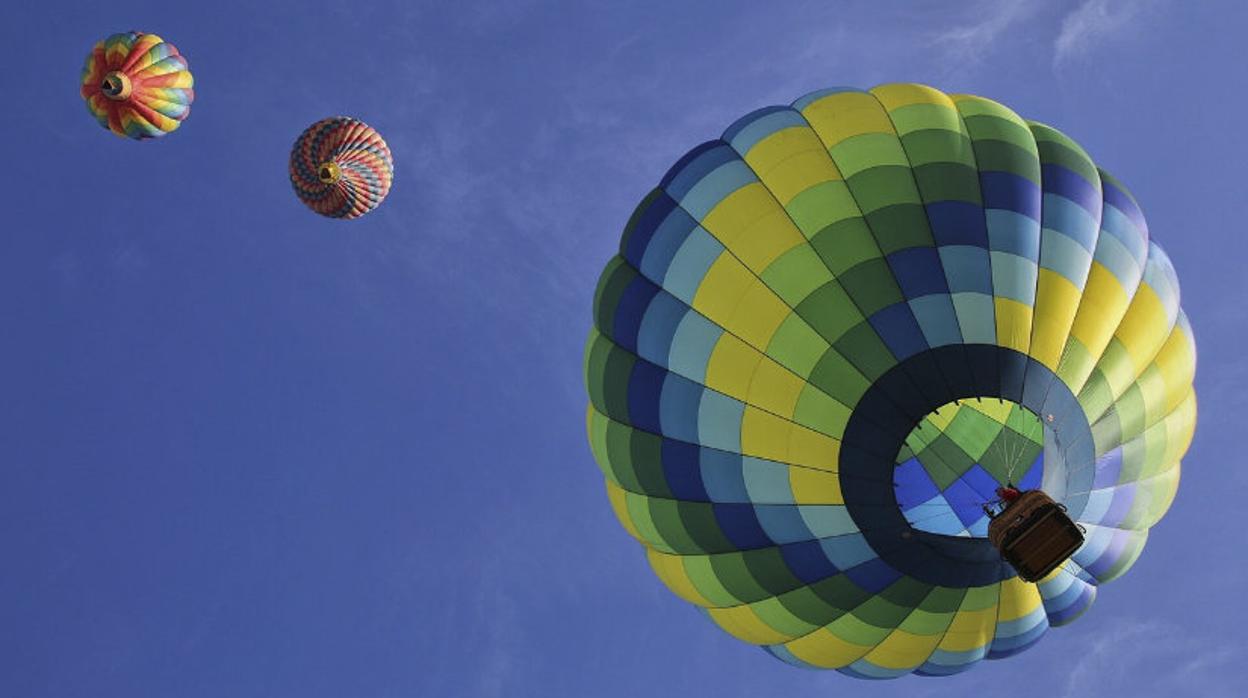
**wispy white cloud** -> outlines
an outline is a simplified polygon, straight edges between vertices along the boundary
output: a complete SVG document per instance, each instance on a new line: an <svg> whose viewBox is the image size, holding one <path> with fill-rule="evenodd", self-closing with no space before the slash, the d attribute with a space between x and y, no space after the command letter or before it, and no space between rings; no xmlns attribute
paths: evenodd
<svg viewBox="0 0 1248 698"><path fill-rule="evenodd" d="M967 21L958 23L935 34L930 44L944 54L945 60L963 67L983 61L1001 42L1011 30L1036 11L1038 5L1024 0L985 1L974 4L967 13Z"/></svg>
<svg viewBox="0 0 1248 698"><path fill-rule="evenodd" d="M1093 48L1113 39L1127 36L1138 28L1139 22L1149 11L1156 8L1160 3L1153 0L1085 0L1064 17L1054 44L1053 62L1055 69L1060 69L1086 54Z"/></svg>

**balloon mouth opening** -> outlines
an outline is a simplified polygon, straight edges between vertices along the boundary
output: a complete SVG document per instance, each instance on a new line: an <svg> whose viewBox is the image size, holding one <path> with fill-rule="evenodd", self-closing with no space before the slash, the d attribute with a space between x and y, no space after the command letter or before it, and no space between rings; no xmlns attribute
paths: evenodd
<svg viewBox="0 0 1248 698"><path fill-rule="evenodd" d="M104 95L110 99L117 100L122 100L129 97L132 90L132 86L128 77L122 73L115 71L108 74L101 83L100 88Z"/></svg>
<svg viewBox="0 0 1248 698"><path fill-rule="evenodd" d="M328 162L320 165L318 169L318 178L322 183L329 184L337 183L341 176L341 171L337 164L332 162Z"/></svg>
<svg viewBox="0 0 1248 698"><path fill-rule="evenodd" d="M1039 488L1044 475L1046 435L1053 421L1014 401L997 397L954 400L932 411L915 425L897 455L893 481L902 515L913 529L933 534L970 538L987 538L990 518L984 508L996 499L996 488L1008 484L1025 489Z"/></svg>

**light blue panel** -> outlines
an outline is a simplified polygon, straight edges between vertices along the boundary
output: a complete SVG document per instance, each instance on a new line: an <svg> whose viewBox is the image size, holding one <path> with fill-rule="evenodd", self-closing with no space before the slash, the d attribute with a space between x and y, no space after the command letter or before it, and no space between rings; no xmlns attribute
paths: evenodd
<svg viewBox="0 0 1248 698"><path fill-rule="evenodd" d="M670 354L666 363L670 371L700 383L704 383L706 369L712 352L723 333L721 329L702 316L694 312L688 312L678 325L671 344Z"/></svg>
<svg viewBox="0 0 1248 698"><path fill-rule="evenodd" d="M800 114L790 108L785 108L779 110L771 111L760 116L753 117L748 123L743 123L746 119L738 122L725 131L725 137L736 151L744 156L760 141L777 132L794 127L809 128L808 124Z"/></svg>
<svg viewBox="0 0 1248 698"><path fill-rule="evenodd" d="M1015 300L1029 307L1034 307L1035 292L1038 272L1037 266L1030 260L1014 254L994 251L990 254L994 285L994 296Z"/></svg>
<svg viewBox="0 0 1248 698"><path fill-rule="evenodd" d="M669 293L660 291L651 301L644 314L639 328L637 343L639 356L654 364L665 367L669 358L671 344L677 328L690 311L688 307Z"/></svg>
<svg viewBox="0 0 1248 698"><path fill-rule="evenodd" d="M676 375L669 372L665 377L660 397L660 426L664 436L689 443L696 443L698 438L697 414L702 395L705 389L699 384Z"/></svg>
<svg viewBox="0 0 1248 698"><path fill-rule="evenodd" d="M747 489L752 501L758 504L773 504L794 503L788 472L790 466L749 456L743 456L743 473Z"/></svg>
<svg viewBox="0 0 1248 698"><path fill-rule="evenodd" d="M686 212L679 208L674 208L656 228L642 255L640 272L660 286L676 254L698 224Z"/></svg>
<svg viewBox="0 0 1248 698"><path fill-rule="evenodd" d="M1023 635L1032 631L1039 625L1048 626L1047 618L1041 602L1029 613L1013 620L997 622L995 634L997 639Z"/></svg>
<svg viewBox="0 0 1248 698"><path fill-rule="evenodd" d="M812 540L816 538L814 534L806 525L799 513L792 506L772 505L755 505L754 510L760 524L767 536L777 544L781 545Z"/></svg>
<svg viewBox="0 0 1248 698"><path fill-rule="evenodd" d="M698 412L699 437L697 441L702 445L717 449L739 452L741 447L740 431L745 405L737 400L708 389L703 393Z"/></svg>
<svg viewBox="0 0 1248 698"><path fill-rule="evenodd" d="M992 295L992 281L988 251L981 247L969 245L948 245L937 248L945 272L948 285L951 293L968 292L976 292Z"/></svg>
<svg viewBox="0 0 1248 698"><path fill-rule="evenodd" d="M968 668L975 663L983 659L987 652L987 646L966 651L955 652L937 649L919 669L933 673L949 672ZM929 669L930 664L933 668Z"/></svg>
<svg viewBox="0 0 1248 698"><path fill-rule="evenodd" d="M907 301L929 346L934 347L962 343L962 336L952 302L948 294L941 293L927 295Z"/></svg>
<svg viewBox="0 0 1248 698"><path fill-rule="evenodd" d="M1132 296L1141 277L1143 271L1128 251L1119 240L1109 235L1103 235L1100 239L1093 259L1104 266L1120 283L1126 291L1128 298Z"/></svg>
<svg viewBox="0 0 1248 698"><path fill-rule="evenodd" d="M1102 214L1101 225L1102 233L1101 238L1105 237L1105 233L1119 241L1139 266L1143 265L1146 259L1148 251L1148 239L1146 233L1139 230L1131 220L1118 209L1109 203L1105 203Z"/></svg>
<svg viewBox="0 0 1248 698"><path fill-rule="evenodd" d="M863 676L874 679L887 679L900 677L910 672L912 669L889 669L875 665L864 658L851 663L848 668L854 672Z"/></svg>
<svg viewBox="0 0 1248 698"><path fill-rule="evenodd" d="M1041 240L1041 267L1055 272L1067 279L1079 289L1084 287L1091 261L1091 254L1077 242L1063 233L1046 228Z"/></svg>
<svg viewBox="0 0 1248 698"><path fill-rule="evenodd" d="M845 570L878 557L860 533L830 538L820 539L820 546L830 562L839 569Z"/></svg>
<svg viewBox="0 0 1248 698"><path fill-rule="evenodd" d="M725 198L737 190L747 185L758 181L755 175L743 161L737 159L726 163L712 171L690 189L688 193L679 201L682 208L699 221L703 220L708 213Z"/></svg>
<svg viewBox="0 0 1248 698"><path fill-rule="evenodd" d="M1005 252L1029 259L1038 260L1040 245L1040 236L1041 226L1036 220L1028 216L1012 211L1000 209L985 209L985 215L988 231L990 249L995 252Z"/></svg>
<svg viewBox="0 0 1248 698"><path fill-rule="evenodd" d="M843 505L797 505L797 509L810 531L818 538L829 538L856 533L859 529Z"/></svg>
<svg viewBox="0 0 1248 698"><path fill-rule="evenodd" d="M712 265L725 250L722 244L699 226L691 232L673 258L661 283L663 288L690 306L703 279Z"/></svg>
<svg viewBox="0 0 1248 698"><path fill-rule="evenodd" d="M976 293L960 293L951 295L964 340L972 344L996 344L995 309L992 296Z"/></svg>
<svg viewBox="0 0 1248 698"><path fill-rule="evenodd" d="M1101 489L1088 492L1088 500L1079 518L1081 523L1092 524L1099 523L1108 511L1113 499L1113 493L1112 489Z"/></svg>
<svg viewBox="0 0 1248 698"><path fill-rule="evenodd" d="M1057 231L1077 242L1086 252L1091 253L1095 246L1100 223L1084 208L1066 197L1047 192L1043 198L1043 228Z"/></svg>
<svg viewBox="0 0 1248 698"><path fill-rule="evenodd" d="M748 503L749 499L742 474L740 456L736 454L702 447L699 455L700 475L707 494L711 501L718 503Z"/></svg>

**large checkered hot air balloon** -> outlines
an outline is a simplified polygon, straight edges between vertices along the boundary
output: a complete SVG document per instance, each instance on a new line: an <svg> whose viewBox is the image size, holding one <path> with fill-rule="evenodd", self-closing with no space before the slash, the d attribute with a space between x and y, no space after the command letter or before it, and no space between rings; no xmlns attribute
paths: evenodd
<svg viewBox="0 0 1248 698"><path fill-rule="evenodd" d="M598 286L586 359L589 438L619 522L643 545L654 572L675 594L704 610L723 630L792 664L869 678L960 673L980 660L1014 655L1089 608L1100 586L1126 572L1173 499L1196 420L1194 344L1174 269L1150 236L1136 199L1068 137L982 97L946 94L920 85L891 84L864 91L834 88L753 113L682 157L636 209ZM1036 583L1025 582L986 536L995 489L1008 483L1050 496L1087 535L1075 554Z"/></svg>
<svg viewBox="0 0 1248 698"><path fill-rule="evenodd" d="M80 92L89 110L102 126L119 136L142 140L163 136L179 127L189 114L191 104L194 98L193 79L185 59L174 46L156 35L133 31L112 35L97 43L87 58L82 72Z"/></svg>

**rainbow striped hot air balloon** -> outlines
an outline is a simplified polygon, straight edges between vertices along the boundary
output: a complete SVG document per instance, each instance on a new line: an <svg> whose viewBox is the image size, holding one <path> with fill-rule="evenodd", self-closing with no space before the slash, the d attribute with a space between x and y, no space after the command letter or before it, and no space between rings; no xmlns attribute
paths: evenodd
<svg viewBox="0 0 1248 698"><path fill-rule="evenodd" d="M700 608L725 631L789 663L870 678L958 673L982 660L1014 655L1087 610L1101 586L1128 571L1177 492L1181 461L1196 427L1195 346L1171 262L1150 236L1136 199L1068 137L979 96L949 95L921 85L893 84L868 90L827 90L750 114L681 158L636 209L598 286L586 359L589 438L618 520L644 547L653 570L674 593ZM1007 481L1046 492L1086 529L1086 541L1070 560L1037 583L1023 582L988 540L984 504Z"/></svg>
<svg viewBox="0 0 1248 698"><path fill-rule="evenodd" d="M119 136L137 139L148 139L163 136L179 127L187 117L194 97L193 80L185 59L172 44L167 43L157 35L134 31L112 35L97 43L85 62L80 92L90 111L103 126Z"/></svg>
<svg viewBox="0 0 1248 698"><path fill-rule="evenodd" d="M350 117L339 116L323 119L308 127L295 142L290 156L289 175L296 194L312 210L327 217L350 219L359 217L379 206L388 193L393 179L393 161L389 148L378 132L363 122Z"/></svg>

